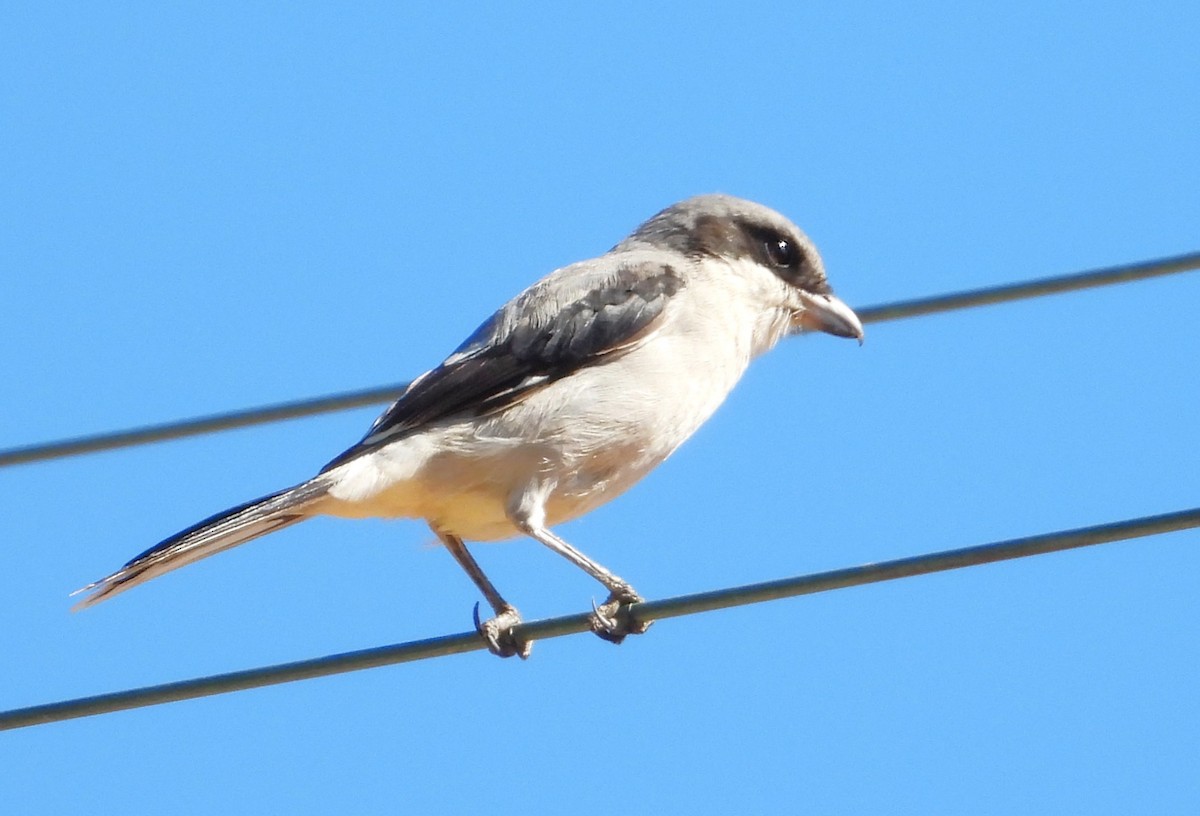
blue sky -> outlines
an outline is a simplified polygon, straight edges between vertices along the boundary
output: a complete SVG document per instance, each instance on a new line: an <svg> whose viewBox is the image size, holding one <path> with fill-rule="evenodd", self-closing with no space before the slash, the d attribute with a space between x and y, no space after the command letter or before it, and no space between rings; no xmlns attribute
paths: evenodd
<svg viewBox="0 0 1200 816"><path fill-rule="evenodd" d="M1194 3L1120 4L839 4L605 4L604 8L269 4L7 4L0 12L0 372L0 447L407 380L438 361L500 303L554 267L602 252L660 207L692 194L723 190L784 211L817 240L838 294L856 306L1189 252L1200 248L1200 167L1195 110L1200 88L1200 12ZM526 664L480 653L11 732L0 736L0 797L14 813L480 812L755 812L1194 813L1200 804L1198 533L1190 532L670 621L617 649L585 636L540 643ZM1195 374L1200 276L1192 275L870 328L865 347L820 336L790 341L757 363L713 421L633 492L560 532L654 598L1195 506L1200 388ZM361 435L375 409L0 471L1 709L461 631L468 628L475 590L418 522L311 522L180 571L82 614L70 615L67 593L203 515L302 479ZM517 541L476 550L486 570L529 619L585 610L599 588L536 543Z"/></svg>

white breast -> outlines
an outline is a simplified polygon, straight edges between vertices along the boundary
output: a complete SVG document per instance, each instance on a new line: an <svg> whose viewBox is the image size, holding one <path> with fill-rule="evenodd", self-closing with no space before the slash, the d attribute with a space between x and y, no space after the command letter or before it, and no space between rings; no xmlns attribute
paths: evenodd
<svg viewBox="0 0 1200 816"><path fill-rule="evenodd" d="M533 393L514 406L486 418L439 425L353 461L330 473L337 480L322 511L335 515L424 518L444 530L471 540L493 540L517 535L505 510L533 481L549 485L546 518L550 526L584 514L631 487L691 436L724 400L754 355L773 345L787 326L782 316L763 324L762 293L753 290L754 278L743 285L714 287L693 280L679 294L662 326L642 344L618 358L583 369Z"/></svg>

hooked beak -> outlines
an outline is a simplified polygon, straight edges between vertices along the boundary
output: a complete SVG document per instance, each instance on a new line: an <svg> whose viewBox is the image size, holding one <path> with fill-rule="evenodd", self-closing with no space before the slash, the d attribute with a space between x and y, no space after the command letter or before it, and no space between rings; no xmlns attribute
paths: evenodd
<svg viewBox="0 0 1200 816"><path fill-rule="evenodd" d="M797 324L799 331L818 331L841 337L856 338L862 344L864 337L863 326L857 315L842 301L831 295L815 295L805 292L800 292L805 309L798 315Z"/></svg>

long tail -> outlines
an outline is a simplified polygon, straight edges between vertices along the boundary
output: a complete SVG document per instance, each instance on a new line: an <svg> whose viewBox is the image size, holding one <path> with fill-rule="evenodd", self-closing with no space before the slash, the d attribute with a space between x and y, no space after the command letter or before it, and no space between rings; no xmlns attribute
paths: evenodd
<svg viewBox="0 0 1200 816"><path fill-rule="evenodd" d="M325 495L329 486L324 478L318 477L310 481L218 513L159 543L134 558L119 570L71 594L90 593L73 607L73 611L89 607L117 594L173 570L308 518L312 514L309 506Z"/></svg>

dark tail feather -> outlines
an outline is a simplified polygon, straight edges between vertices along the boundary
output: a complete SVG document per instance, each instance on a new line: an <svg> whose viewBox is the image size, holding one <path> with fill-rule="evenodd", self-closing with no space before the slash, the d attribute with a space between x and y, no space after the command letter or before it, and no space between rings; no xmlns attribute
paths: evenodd
<svg viewBox="0 0 1200 816"><path fill-rule="evenodd" d="M326 494L327 488L324 479L319 478L221 512L161 542L134 558L118 571L71 594L90 593L73 607L73 611L89 607L114 595L178 568L305 519L311 515L305 508Z"/></svg>

